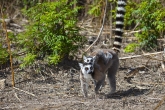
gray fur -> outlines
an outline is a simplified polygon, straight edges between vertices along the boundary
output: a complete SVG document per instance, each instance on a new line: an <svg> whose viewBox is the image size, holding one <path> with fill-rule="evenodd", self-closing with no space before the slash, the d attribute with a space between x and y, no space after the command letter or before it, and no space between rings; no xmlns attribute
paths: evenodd
<svg viewBox="0 0 165 110"><path fill-rule="evenodd" d="M111 89L110 94L114 93L116 90L116 74L118 69L119 63L119 61L117 53L113 50L108 49L104 49L102 50L97 50L91 54L96 57L95 58L94 63L94 72L92 76L92 77L95 82L95 93L97 94L99 90L102 87L100 86L104 86L104 85L106 74L107 72L107 76L109 83L109 85Z"/></svg>

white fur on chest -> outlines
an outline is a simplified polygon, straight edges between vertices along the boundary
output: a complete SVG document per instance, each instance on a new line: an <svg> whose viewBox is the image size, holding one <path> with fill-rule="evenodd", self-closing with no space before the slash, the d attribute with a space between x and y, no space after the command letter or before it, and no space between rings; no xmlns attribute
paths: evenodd
<svg viewBox="0 0 165 110"><path fill-rule="evenodd" d="M92 75L85 72L87 71L83 70L82 69L82 73L85 79L92 79Z"/></svg>

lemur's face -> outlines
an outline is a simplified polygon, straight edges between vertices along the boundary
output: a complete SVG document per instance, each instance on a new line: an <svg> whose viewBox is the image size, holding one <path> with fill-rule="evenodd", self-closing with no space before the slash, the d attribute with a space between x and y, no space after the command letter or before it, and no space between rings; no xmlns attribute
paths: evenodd
<svg viewBox="0 0 165 110"><path fill-rule="evenodd" d="M91 64L93 65L95 60L95 57L89 57L83 56L84 63Z"/></svg>
<svg viewBox="0 0 165 110"><path fill-rule="evenodd" d="M79 63L79 65L83 74L84 74L85 78L90 78L92 73L94 72L94 68L92 64L88 64L84 63L85 64Z"/></svg>

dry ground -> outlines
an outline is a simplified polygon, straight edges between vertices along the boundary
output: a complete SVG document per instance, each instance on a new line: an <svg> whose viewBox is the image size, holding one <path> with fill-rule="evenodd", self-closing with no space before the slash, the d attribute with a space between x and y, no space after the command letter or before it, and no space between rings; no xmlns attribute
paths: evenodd
<svg viewBox="0 0 165 110"><path fill-rule="evenodd" d="M132 59L120 60L120 67L117 76L117 90L115 94L111 96L107 96L109 89L108 82L97 97L94 93L94 86L91 81L91 85L89 89L89 98L84 98L82 94L80 89L79 72L78 61L68 60L64 61L56 67L51 65L47 65L44 61L37 61L30 67L25 69L15 68L15 76L16 88L11 88L11 75L9 69L4 70L0 70L0 79L5 78L6 80L6 88L0 91L0 110L89 110L87 109L94 110L150 110L154 109L157 105L165 96L165 74L162 69L160 65L160 61L145 57L140 57ZM129 80L124 79L129 68L135 68L143 65L142 64L146 67L142 71L137 71L135 75ZM96 45L95 48L101 48L100 44L102 40L106 40L106 37L104 36L105 39L100 40ZM164 103L157 109L164 110L165 108L165 104ZM161 55L151 56L158 59L161 59ZM131 55L121 53L120 57L127 56ZM77 54L82 55L81 51ZM93 30L87 29L91 32ZM96 31L92 33L99 32L95 30ZM137 53L131 54L136 55ZM102 47L106 47L105 45ZM89 35L88 33L85 34Z"/></svg>
<svg viewBox="0 0 165 110"><path fill-rule="evenodd" d="M6 88L0 92L0 110L86 110L90 109L95 110L99 109L106 110L134 110L132 109L141 110L151 110L155 108L159 102L165 95L165 91L164 82L165 74L160 67L158 62L151 61L147 64L151 64L143 70L136 73L129 83L124 78L129 68L133 67L137 67L148 60L144 57L134 59L128 59L125 61L121 60L120 65L121 63L117 76L117 89L116 94L110 96L106 96L110 88L109 88L108 84L101 90L99 96L95 96L94 91L94 87L91 81L89 92L89 98L83 98L80 88L79 73L79 68L76 61L72 61L68 60L63 62L57 67L52 66L44 64L41 60L34 63L33 67L23 70L19 69L15 69L16 88L11 88L11 75L7 72L0 73L1 77L7 80ZM159 110L164 110L165 104L163 103ZM155 56L159 58L161 56Z"/></svg>

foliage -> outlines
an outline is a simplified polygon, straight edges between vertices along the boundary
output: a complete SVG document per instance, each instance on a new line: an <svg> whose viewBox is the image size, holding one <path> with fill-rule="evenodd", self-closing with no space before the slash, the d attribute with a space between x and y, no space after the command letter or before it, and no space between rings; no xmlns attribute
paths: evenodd
<svg viewBox="0 0 165 110"><path fill-rule="evenodd" d="M36 5L39 1L40 0L22 0L24 1L19 1L27 8L28 7L32 7Z"/></svg>
<svg viewBox="0 0 165 110"><path fill-rule="evenodd" d="M31 54L33 53L30 53L26 54L26 55L23 60L24 63L21 64L20 67L23 68L27 66L32 64L33 63L35 58L36 58L36 55Z"/></svg>
<svg viewBox="0 0 165 110"><path fill-rule="evenodd" d="M133 3L133 0L128 0L131 2L128 2L125 8L126 8L126 12L124 18L125 16L125 22L124 23L126 24L124 24L126 28L128 26L129 27L133 24L135 23L135 17L133 16L133 12L137 9L137 5L134 1Z"/></svg>
<svg viewBox="0 0 165 110"><path fill-rule="evenodd" d="M60 0L60 1L45 3L39 4L27 10L24 10L24 12L28 17L30 19L30 23L27 27L27 31L19 35L19 42L21 47L33 55L37 56L32 58L45 57L46 55L49 59L50 63L52 63L56 64L62 60L62 59L70 54L74 54L74 53L78 48L78 47L82 45L83 37L79 35L79 28L76 26L77 22L77 18L76 18L78 10L81 8L77 7L72 8L74 3L77 1L71 2L66 2L69 0Z"/></svg>
<svg viewBox="0 0 165 110"><path fill-rule="evenodd" d="M105 7L105 0L93 0L92 4L90 5L90 9L88 10L88 14L93 15L95 17L101 17L104 9ZM106 1L110 2L114 4L116 1L117 0L108 0ZM114 10L109 10L114 13L116 11ZM107 6L107 8L108 8L108 7ZM108 14L108 13L107 12L107 14ZM108 17L108 16L107 15L107 17Z"/></svg>
<svg viewBox="0 0 165 110"><path fill-rule="evenodd" d="M2 47L2 44L0 42L0 64L1 64L5 63L8 59L9 54L8 53L6 49Z"/></svg>
<svg viewBox="0 0 165 110"><path fill-rule="evenodd" d="M165 31L165 23L164 19L165 15L165 9L159 0L143 0L138 4L132 3L130 5L134 4L133 5L135 6L130 9L128 8L132 6L129 6L128 4L127 9L127 14L126 18L127 24L135 23L138 24L136 30L141 30L141 32L140 33L136 33L135 35L138 39L139 45L141 48L146 48L148 50L152 49L150 48L155 48L157 45L157 38L159 38L161 33L161 32Z"/></svg>
<svg viewBox="0 0 165 110"><path fill-rule="evenodd" d="M91 8L88 12L88 14L92 15L96 17L100 16L102 12L101 13L102 9L101 11L104 1L103 3L103 0L95 0L92 2L94 3L90 5L90 9Z"/></svg>
<svg viewBox="0 0 165 110"><path fill-rule="evenodd" d="M136 49L139 45L135 43L130 43L124 50L124 52L129 53L135 52Z"/></svg>

